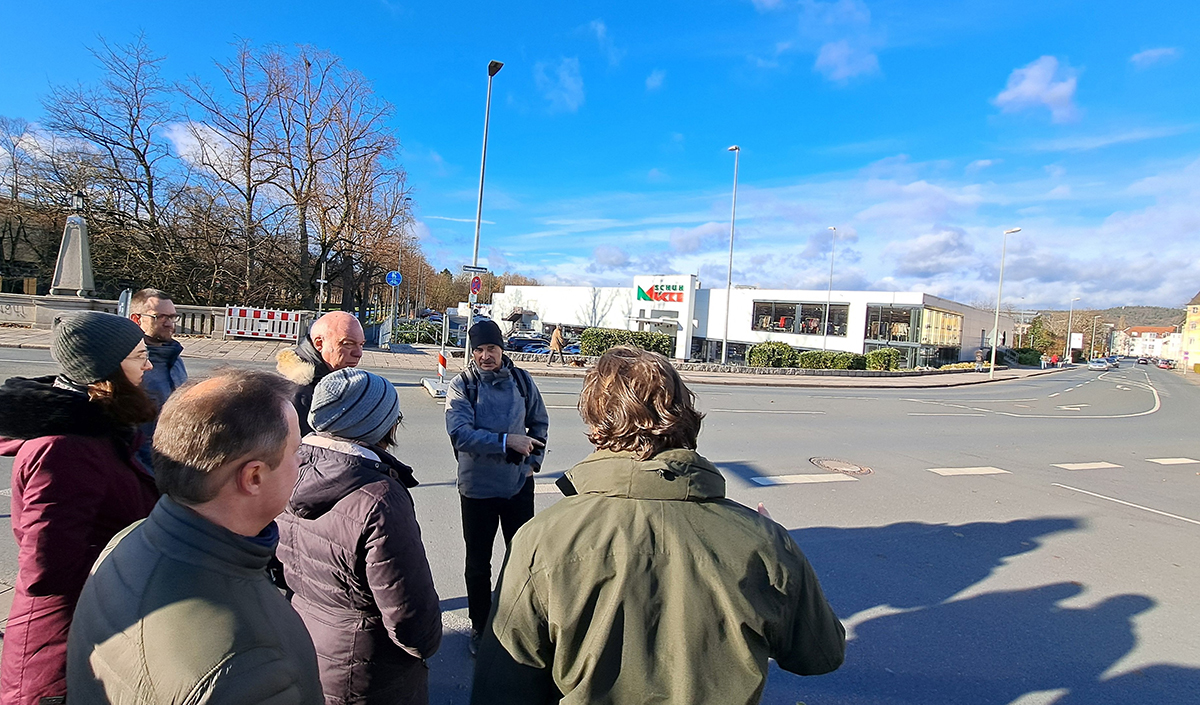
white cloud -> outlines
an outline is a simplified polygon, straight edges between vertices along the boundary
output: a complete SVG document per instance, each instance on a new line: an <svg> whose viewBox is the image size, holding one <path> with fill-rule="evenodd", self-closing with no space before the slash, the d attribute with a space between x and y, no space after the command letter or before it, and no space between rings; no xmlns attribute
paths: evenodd
<svg viewBox="0 0 1200 705"><path fill-rule="evenodd" d="M984 159L976 160L967 165L966 170L967 173L976 173L996 164L1000 160Z"/></svg>
<svg viewBox="0 0 1200 705"><path fill-rule="evenodd" d="M654 183L661 183L669 180L668 175L663 171L657 168L651 168L647 174L647 181Z"/></svg>
<svg viewBox="0 0 1200 705"><path fill-rule="evenodd" d="M665 70L655 69L645 78L645 87L647 91L656 91L662 88L666 74Z"/></svg>
<svg viewBox="0 0 1200 705"><path fill-rule="evenodd" d="M625 52L615 46L605 23L601 19L591 21L589 27L597 39L601 52L605 55L610 66L618 66Z"/></svg>
<svg viewBox="0 0 1200 705"><path fill-rule="evenodd" d="M1079 112L1074 103L1074 97L1077 85L1077 72L1066 64L1062 63L1054 56L1045 55L1023 67L1013 70L1008 79L1005 89L993 99L993 103L1006 112L1015 112L1031 108L1044 107L1049 109L1053 123L1069 122L1078 118Z"/></svg>
<svg viewBox="0 0 1200 705"><path fill-rule="evenodd" d="M783 5L783 0L750 0L756 9L762 12L778 9Z"/></svg>
<svg viewBox="0 0 1200 705"><path fill-rule="evenodd" d="M968 241L967 233L962 228L947 228L937 232L924 234L910 240L891 243L885 247L884 254L895 260L895 274L908 277L928 277L960 269L972 265L974 261L974 249Z"/></svg>
<svg viewBox="0 0 1200 705"><path fill-rule="evenodd" d="M433 219L453 222L468 223L475 223L475 218L446 217L444 216L429 215L424 217L427 219ZM485 220L481 220L481 224L495 225L494 221Z"/></svg>
<svg viewBox="0 0 1200 705"><path fill-rule="evenodd" d="M600 245L593 250L592 258L595 264L603 268L617 268L626 266L630 261L629 256L626 252L617 247L609 245Z"/></svg>
<svg viewBox="0 0 1200 705"><path fill-rule="evenodd" d="M1175 59L1180 55L1181 51L1177 48L1166 47L1146 50L1132 55L1129 60L1137 69L1144 69L1154 64Z"/></svg>
<svg viewBox="0 0 1200 705"><path fill-rule="evenodd" d="M669 242L672 250L679 253L693 253L703 250L714 249L728 233L728 224L716 222L710 222L691 228L672 227L669 236Z"/></svg>
<svg viewBox="0 0 1200 705"><path fill-rule="evenodd" d="M1134 129L1099 135L1082 135L1038 142L1032 145L1033 149L1039 151L1088 151L1119 144L1135 142L1174 136L1188 132L1196 128L1192 125L1170 127Z"/></svg>
<svg viewBox="0 0 1200 705"><path fill-rule="evenodd" d="M822 45L812 69L822 74L831 81L843 83L855 77L879 72L879 63L876 55L870 51L850 44L846 39Z"/></svg>
<svg viewBox="0 0 1200 705"><path fill-rule="evenodd" d="M534 68L535 83L538 89L549 103L552 111L576 112L583 103L585 98L583 81L580 72L580 66L577 58L562 58L556 65L546 62L538 62Z"/></svg>

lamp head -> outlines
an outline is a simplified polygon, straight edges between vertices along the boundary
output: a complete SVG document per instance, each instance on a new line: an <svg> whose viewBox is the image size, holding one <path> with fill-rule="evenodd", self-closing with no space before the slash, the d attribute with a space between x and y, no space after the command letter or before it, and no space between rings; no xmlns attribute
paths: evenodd
<svg viewBox="0 0 1200 705"><path fill-rule="evenodd" d="M736 152L740 152L740 147L737 145L733 145L729 147L728 146L727 151Z"/></svg>
<svg viewBox="0 0 1200 705"><path fill-rule="evenodd" d="M1021 228L1017 227L1019 228L1015 228L1004 231L1004 235L1016 233L1021 231Z"/></svg>
<svg viewBox="0 0 1200 705"><path fill-rule="evenodd" d="M73 210L78 213L83 213L85 202L85 195L80 189L71 196Z"/></svg>
<svg viewBox="0 0 1200 705"><path fill-rule="evenodd" d="M494 76L500 71L504 64L501 62L493 60L489 62L488 67L488 74L489 78Z"/></svg>

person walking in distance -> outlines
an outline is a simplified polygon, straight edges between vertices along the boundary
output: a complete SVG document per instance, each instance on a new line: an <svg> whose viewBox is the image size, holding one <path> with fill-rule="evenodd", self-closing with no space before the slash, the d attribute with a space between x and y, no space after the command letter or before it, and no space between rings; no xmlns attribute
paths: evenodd
<svg viewBox="0 0 1200 705"><path fill-rule="evenodd" d="M550 350L547 365L550 367L557 353L561 365L565 366L566 362L563 353L563 349L565 345L561 330L561 326L554 326L549 346Z"/></svg>
<svg viewBox="0 0 1200 705"><path fill-rule="evenodd" d="M446 426L458 463L457 487L459 491L466 556L465 576L471 632L470 649L475 654L492 606L491 558L498 526L507 546L519 527L534 516L534 474L542 467L549 426L548 416L540 392L527 372L514 366L503 352L503 338L498 325L489 319L473 325L467 333L472 356L467 368L450 382L447 393Z"/></svg>
<svg viewBox="0 0 1200 705"><path fill-rule="evenodd" d="M170 296L165 291L146 287L131 296L129 318L139 325L143 332L148 356L153 367L143 375L141 387L160 409L172 393L187 381L188 374L181 356L184 347L173 338L179 316ZM156 425L156 418L141 426L144 439L139 451L139 458L148 469L152 470L152 439Z"/></svg>
<svg viewBox="0 0 1200 705"><path fill-rule="evenodd" d="M343 311L333 311L322 316L312 324L306 337L294 348L286 348L277 354L277 371L298 386L294 403L298 414L302 437L312 432L308 419L315 385L324 377L334 371L359 365L365 344L365 335L361 324L354 315Z"/></svg>
<svg viewBox="0 0 1200 705"><path fill-rule="evenodd" d="M300 473L286 510L279 516L280 534L278 553L287 587L294 592L291 602L311 634L320 664L322 685L327 704L374 703L428 704L428 668L424 660L436 653L442 638L441 612L409 488L417 485L412 469L389 454L401 416L397 392L388 380L367 371L350 368L329 373L315 387L309 422L315 432L305 437L300 447Z"/></svg>
<svg viewBox="0 0 1200 705"><path fill-rule="evenodd" d="M11 378L0 389L0 455L13 456L11 524L17 547L17 576L0 659L0 704L17 705L60 702L66 691L67 638L76 604L89 572L105 544L126 526L148 515L159 497L154 480L136 456L141 441L137 426L153 419L158 409L139 385L150 367L142 330L131 320L110 314L88 311L56 320L51 337L51 353L62 369L57 377Z"/></svg>
<svg viewBox="0 0 1200 705"><path fill-rule="evenodd" d="M978 372L982 372L983 370L985 355L984 351L981 348L976 350L975 355L975 366L974 371Z"/></svg>
<svg viewBox="0 0 1200 705"><path fill-rule="evenodd" d="M845 630L825 599L815 572L786 529L765 515L725 498L725 480L717 468L694 450L703 415L694 408L694 397L665 356L628 347L607 350L586 377L578 406L595 452L566 472L565 497L530 521L514 536L498 589L497 605L477 658L472 697L474 705L520 703L682 703L708 705L758 702L765 687L770 657L784 670L806 676L837 670L845 656Z"/></svg>
<svg viewBox="0 0 1200 705"><path fill-rule="evenodd" d="M324 705L316 654L305 625L266 573L280 536L275 519L287 504L298 475L299 426L292 400L295 388L278 374L234 369L176 391L162 409L154 443L156 481L163 494L148 518L117 535L105 549L83 588L68 639L67 684L71 703L194 703Z"/></svg>

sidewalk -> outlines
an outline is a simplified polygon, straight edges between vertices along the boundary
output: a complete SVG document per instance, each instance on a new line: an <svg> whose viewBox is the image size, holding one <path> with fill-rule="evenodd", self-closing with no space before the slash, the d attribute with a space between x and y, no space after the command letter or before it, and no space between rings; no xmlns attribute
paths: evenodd
<svg viewBox="0 0 1200 705"><path fill-rule="evenodd" d="M1056 369L1012 369L997 370L994 380L988 380L988 373L962 372L937 375L901 377L867 377L805 376L684 371L679 374L686 382L700 384L810 388L892 388L909 389L954 387L985 383L1016 380L1063 371ZM221 341L197 337L179 337L184 347L183 357L235 361L272 362L279 350L293 345L285 342L235 339ZM436 377L438 348L432 346L412 346L404 345L393 351L374 349L365 350L360 366L366 369L417 370ZM49 349L50 330L0 327L0 348ZM548 366L541 362L521 362L520 366L538 376L565 378L583 378L587 368ZM448 358L448 375L454 375L461 367L461 358Z"/></svg>

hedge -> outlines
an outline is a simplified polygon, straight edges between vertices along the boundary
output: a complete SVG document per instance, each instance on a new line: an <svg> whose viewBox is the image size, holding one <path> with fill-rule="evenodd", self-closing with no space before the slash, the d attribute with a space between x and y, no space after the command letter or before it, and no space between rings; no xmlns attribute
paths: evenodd
<svg viewBox="0 0 1200 705"><path fill-rule="evenodd" d="M580 340L580 354L587 356L599 356L612 347L627 345L650 351L657 352L669 358L674 355L674 345L670 336L663 333L601 328L588 328L583 331Z"/></svg>
<svg viewBox="0 0 1200 705"><path fill-rule="evenodd" d="M439 343L441 334L441 326L433 324L425 320L402 322L392 330L390 342L414 344L421 343Z"/></svg>
<svg viewBox="0 0 1200 705"><path fill-rule="evenodd" d="M748 364L752 367L767 367L778 368L795 366L796 352L787 344L780 342L764 342L751 347L747 356Z"/></svg>
<svg viewBox="0 0 1200 705"><path fill-rule="evenodd" d="M893 370L897 369L901 356L900 350L893 348L880 348L866 354L866 369L871 370Z"/></svg>

